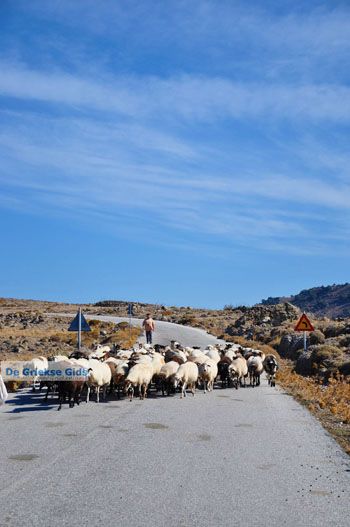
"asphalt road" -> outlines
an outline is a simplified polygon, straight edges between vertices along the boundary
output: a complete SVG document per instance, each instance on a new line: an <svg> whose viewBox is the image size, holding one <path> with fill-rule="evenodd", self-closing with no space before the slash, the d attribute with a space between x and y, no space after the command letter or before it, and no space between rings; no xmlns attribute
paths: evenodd
<svg viewBox="0 0 350 527"><path fill-rule="evenodd" d="M138 527L152 527L291 526L296 527L349 526L349 502L350 461L334 441L307 411L281 390L268 387L265 379L260 388L215 390L205 396L202 391L181 401L178 395L167 398L153 396L144 401L111 400L98 404L93 401L70 410L65 406L59 414L56 403L45 405L40 394L19 393L0 409L0 527L34 526L38 527L119 525ZM175 327L169 337L181 340Z"/></svg>
<svg viewBox="0 0 350 527"><path fill-rule="evenodd" d="M205 331L200 329L161 321L155 321L155 330L153 334L153 344L170 345L170 340L176 340L184 346L199 346L204 347L209 344L213 344L223 342ZM129 318L125 317L119 317L99 315L84 315L87 320L93 319L116 323L123 322L129 322ZM142 328L143 319L131 318L131 325ZM51 316L56 316L67 317L68 319L72 319L77 315L75 314L50 313ZM144 333L138 338L139 342L146 342ZM82 336L82 341L83 343L84 336Z"/></svg>

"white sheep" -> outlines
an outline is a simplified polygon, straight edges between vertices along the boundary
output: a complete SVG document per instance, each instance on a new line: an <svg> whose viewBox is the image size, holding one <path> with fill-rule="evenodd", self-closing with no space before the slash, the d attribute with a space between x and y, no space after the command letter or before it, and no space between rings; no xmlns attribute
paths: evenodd
<svg viewBox="0 0 350 527"><path fill-rule="evenodd" d="M88 358L90 359L90 358L99 360L103 360L108 353L110 353L111 349L110 346L106 346L98 344L95 350L89 354Z"/></svg>
<svg viewBox="0 0 350 527"><path fill-rule="evenodd" d="M215 349L208 349L204 351L204 354L217 363L221 360L221 356L218 350L214 348Z"/></svg>
<svg viewBox="0 0 350 527"><path fill-rule="evenodd" d="M214 360L209 358L203 363L198 365L199 379L203 382L204 388L204 393L206 393L206 388L208 391L212 391L214 386L214 382L218 374L218 369L217 362Z"/></svg>
<svg viewBox="0 0 350 527"><path fill-rule="evenodd" d="M248 374L248 367L247 362L245 358L241 356L236 356L238 357L234 358L228 368L229 378L234 381L237 390L239 385L243 386L242 385L242 381L245 388L246 384L246 378Z"/></svg>
<svg viewBox="0 0 350 527"><path fill-rule="evenodd" d="M31 359L31 361L26 364L26 367L30 368L32 370L44 370L48 368L48 359L45 357L41 356L39 357L35 357ZM37 375L33 377L33 381L32 388L34 392L37 387L40 389L41 387L39 382L40 380L40 375Z"/></svg>
<svg viewBox="0 0 350 527"><path fill-rule="evenodd" d="M153 375L153 369L152 364L148 364L140 363L142 364L137 364L130 369L126 378L125 383L125 390L129 395L130 401L132 401L134 393L134 388L137 387L139 388L140 399L144 399L146 396L147 389L152 379Z"/></svg>
<svg viewBox="0 0 350 527"><path fill-rule="evenodd" d="M192 362L198 365L206 362L209 358L209 357L202 352L200 352L198 353L189 355L188 358L188 362Z"/></svg>
<svg viewBox="0 0 350 527"><path fill-rule="evenodd" d="M90 401L89 400L90 392L92 386L96 387L97 399L97 403L99 403L99 392L101 387L103 390L103 398L106 399L106 392L107 388L111 381L112 375L109 365L96 359L89 359L89 373L87 381L87 387L88 385L87 393L87 397L86 402Z"/></svg>
<svg viewBox="0 0 350 527"><path fill-rule="evenodd" d="M134 350L119 350L116 354L116 358L118 359L129 360L129 359L134 352Z"/></svg>
<svg viewBox="0 0 350 527"><path fill-rule="evenodd" d="M195 389L196 383L198 379L198 367L196 363L192 362L187 362L181 365L180 365L174 377L174 384L175 390L180 383L182 384L181 393L181 398L186 396L186 387L190 388L194 397L195 393Z"/></svg>
<svg viewBox="0 0 350 527"><path fill-rule="evenodd" d="M174 382L174 377L179 368L179 364L175 361L171 361L164 364L161 369L159 373L159 379L161 383L162 395L164 396L165 387L167 390L167 395L170 395L170 389Z"/></svg>
<svg viewBox="0 0 350 527"><path fill-rule="evenodd" d="M248 370L250 378L250 385L255 386L259 386L260 384L260 376L263 371L263 361L261 357L257 355L255 356L253 355L248 358L247 362Z"/></svg>
<svg viewBox="0 0 350 527"><path fill-rule="evenodd" d="M153 351L150 355L151 359L151 363L153 368L153 376L158 376L160 372L162 367L165 363L164 357L159 353Z"/></svg>

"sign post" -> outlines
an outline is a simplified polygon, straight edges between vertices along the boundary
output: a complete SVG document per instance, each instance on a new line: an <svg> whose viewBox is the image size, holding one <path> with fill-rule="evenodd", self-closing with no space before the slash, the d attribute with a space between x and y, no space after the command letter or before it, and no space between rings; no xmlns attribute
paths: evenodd
<svg viewBox="0 0 350 527"><path fill-rule="evenodd" d="M308 351L307 350L307 332L311 332L315 330L312 324L304 312L298 321L295 327L295 331L301 331L303 332L303 336L304 352Z"/></svg>
<svg viewBox="0 0 350 527"><path fill-rule="evenodd" d="M134 314L133 310L133 306L130 302L128 305L129 327L129 337L131 340L131 319Z"/></svg>
<svg viewBox="0 0 350 527"><path fill-rule="evenodd" d="M84 331L91 331L91 329L83 314L82 313L81 307L80 307L76 316L71 323L68 329L68 331L76 331L77 333L77 341L78 349L80 352L81 346L81 332Z"/></svg>
<svg viewBox="0 0 350 527"><path fill-rule="evenodd" d="M81 315L82 315L81 311L81 307L79 307L79 313L78 334L78 348L79 352L81 348Z"/></svg>

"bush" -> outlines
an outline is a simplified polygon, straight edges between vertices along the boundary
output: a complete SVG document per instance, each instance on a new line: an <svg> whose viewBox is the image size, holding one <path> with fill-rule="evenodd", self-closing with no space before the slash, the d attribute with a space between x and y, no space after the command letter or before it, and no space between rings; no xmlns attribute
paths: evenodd
<svg viewBox="0 0 350 527"><path fill-rule="evenodd" d="M123 329L121 330L128 328L129 326L128 322L124 321L119 323L118 323L116 327L119 329Z"/></svg>
<svg viewBox="0 0 350 527"><path fill-rule="evenodd" d="M319 365L322 363L326 366L331 366L338 362L342 358L343 354L342 350L334 346L329 345L325 344L323 345L312 346L312 351L310 346L311 355L310 358L312 363Z"/></svg>
<svg viewBox="0 0 350 527"><path fill-rule="evenodd" d="M341 347L350 348L350 335L346 335L339 340L339 344Z"/></svg>
<svg viewBox="0 0 350 527"><path fill-rule="evenodd" d="M310 333L309 339L310 345L324 344L325 342L325 337L323 333L319 330L315 330L315 331Z"/></svg>
<svg viewBox="0 0 350 527"><path fill-rule="evenodd" d="M336 337L340 335L347 334L348 330L347 326L343 324L332 324L328 326L324 329L325 338L329 338Z"/></svg>

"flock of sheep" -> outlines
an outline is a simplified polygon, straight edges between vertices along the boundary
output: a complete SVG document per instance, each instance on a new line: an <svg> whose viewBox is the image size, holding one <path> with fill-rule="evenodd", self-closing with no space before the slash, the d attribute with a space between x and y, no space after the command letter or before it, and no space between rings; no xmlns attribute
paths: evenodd
<svg viewBox="0 0 350 527"><path fill-rule="evenodd" d="M178 387L181 391L181 398L186 396L186 390L190 390L194 396L196 386L202 386L205 393L213 390L215 381L220 380L223 388L233 386L237 389L241 386L245 386L248 377L251 386L259 386L260 376L265 369L270 386L275 386L275 377L278 367L277 361L273 354L265 356L262 351L249 348L244 348L236 344L210 345L205 349L184 347L174 341L171 346L140 344L138 349L120 350L112 356L109 346L100 346L88 356L78 351L68 356L55 356L48 359L41 357L32 360L33 368L41 369L48 368L54 362L64 362L69 365L83 367L88 370L87 381L77 380L58 382L56 386L51 383L41 383L47 385L46 401L50 390L57 389L59 398L59 410L67 398L70 408L79 403L83 388L86 383L87 389L86 401L89 401L91 389L95 389L97 402L99 402L100 389L105 400L108 387L111 394L116 389L119 397L121 393L127 394L131 402L136 389L141 400L145 398L149 389L154 385L157 391L161 390L163 395L174 393Z"/></svg>

